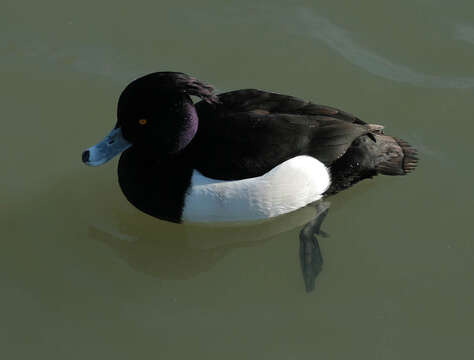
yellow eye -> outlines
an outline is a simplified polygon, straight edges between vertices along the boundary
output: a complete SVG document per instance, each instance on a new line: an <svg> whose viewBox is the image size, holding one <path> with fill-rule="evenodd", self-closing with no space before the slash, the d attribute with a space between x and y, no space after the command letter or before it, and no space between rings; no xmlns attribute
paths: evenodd
<svg viewBox="0 0 474 360"><path fill-rule="evenodd" d="M138 121L140 125L144 125L147 124L147 119L141 119Z"/></svg>

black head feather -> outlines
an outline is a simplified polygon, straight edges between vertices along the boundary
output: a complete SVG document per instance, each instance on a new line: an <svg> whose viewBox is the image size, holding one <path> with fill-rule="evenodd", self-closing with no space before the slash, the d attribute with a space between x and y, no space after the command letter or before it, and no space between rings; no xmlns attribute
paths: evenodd
<svg viewBox="0 0 474 360"><path fill-rule="evenodd" d="M178 72L156 72L144 76L136 80L143 84L144 83L149 84L163 92L167 92L171 93L176 92L188 95L189 96L196 96L208 103L214 104L219 102L218 98L214 93L214 87L184 73Z"/></svg>

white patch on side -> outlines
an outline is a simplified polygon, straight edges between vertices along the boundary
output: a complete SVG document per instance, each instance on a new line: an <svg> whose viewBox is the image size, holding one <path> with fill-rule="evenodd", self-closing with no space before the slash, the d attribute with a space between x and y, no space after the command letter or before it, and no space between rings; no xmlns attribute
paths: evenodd
<svg viewBox="0 0 474 360"><path fill-rule="evenodd" d="M195 170L192 177L191 184L186 196L182 220L189 222L230 222L266 219L287 213L298 209L320 199L331 183L329 172L323 163L310 156L297 156L281 164L262 176L235 181L224 181L207 178Z"/></svg>

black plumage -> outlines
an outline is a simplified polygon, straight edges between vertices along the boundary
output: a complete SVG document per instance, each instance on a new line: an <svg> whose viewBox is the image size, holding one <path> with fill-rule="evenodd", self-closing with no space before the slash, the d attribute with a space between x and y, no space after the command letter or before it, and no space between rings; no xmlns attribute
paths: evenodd
<svg viewBox="0 0 474 360"><path fill-rule="evenodd" d="M416 164L416 151L404 142L401 146L396 139L382 135L382 126L368 124L353 115L329 106L319 105L290 96L252 89L224 93L217 96L217 102L213 103L202 101L196 104L199 120L198 131L191 145L192 153L200 155L193 158L194 166L207 177L225 180L235 180L262 175L284 161L299 155L311 155L332 169L333 184L328 193L333 194L348 187L365 178L371 177L380 172L391 175L404 175L407 171L400 162L408 149L412 160L411 164ZM397 163L393 158L400 159Z"/></svg>
<svg viewBox="0 0 474 360"><path fill-rule="evenodd" d="M119 181L124 194L136 207L153 216L176 222L180 221L194 170L198 170L207 177L222 180L239 180L263 175L285 161L300 155L310 155L325 164L331 175L331 185L325 195L334 194L351 186L361 180L380 174L403 175L413 170L417 164L416 150L403 141L383 134L383 126L368 124L353 115L329 106L319 105L290 96L253 89L238 90L216 95L213 87L183 73L161 72L144 76L132 82L126 87L119 98L116 128L131 145L122 155L119 164ZM92 165L89 149L83 155L83 161ZM104 162L95 149L93 162L99 164ZM190 96L197 96L202 99L194 105Z"/></svg>

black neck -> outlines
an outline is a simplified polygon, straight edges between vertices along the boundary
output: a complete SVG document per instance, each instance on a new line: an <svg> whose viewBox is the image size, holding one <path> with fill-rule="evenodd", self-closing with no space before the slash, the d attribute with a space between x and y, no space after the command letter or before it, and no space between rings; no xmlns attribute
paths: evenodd
<svg viewBox="0 0 474 360"><path fill-rule="evenodd" d="M127 199L138 209L152 216L165 220L175 222L180 222L184 205L185 195L187 190L190 185L193 169L189 164L185 154L183 153L170 156L163 159L155 159L148 157L138 148L132 147L123 153L120 158L118 169L119 183L122 190Z"/></svg>

